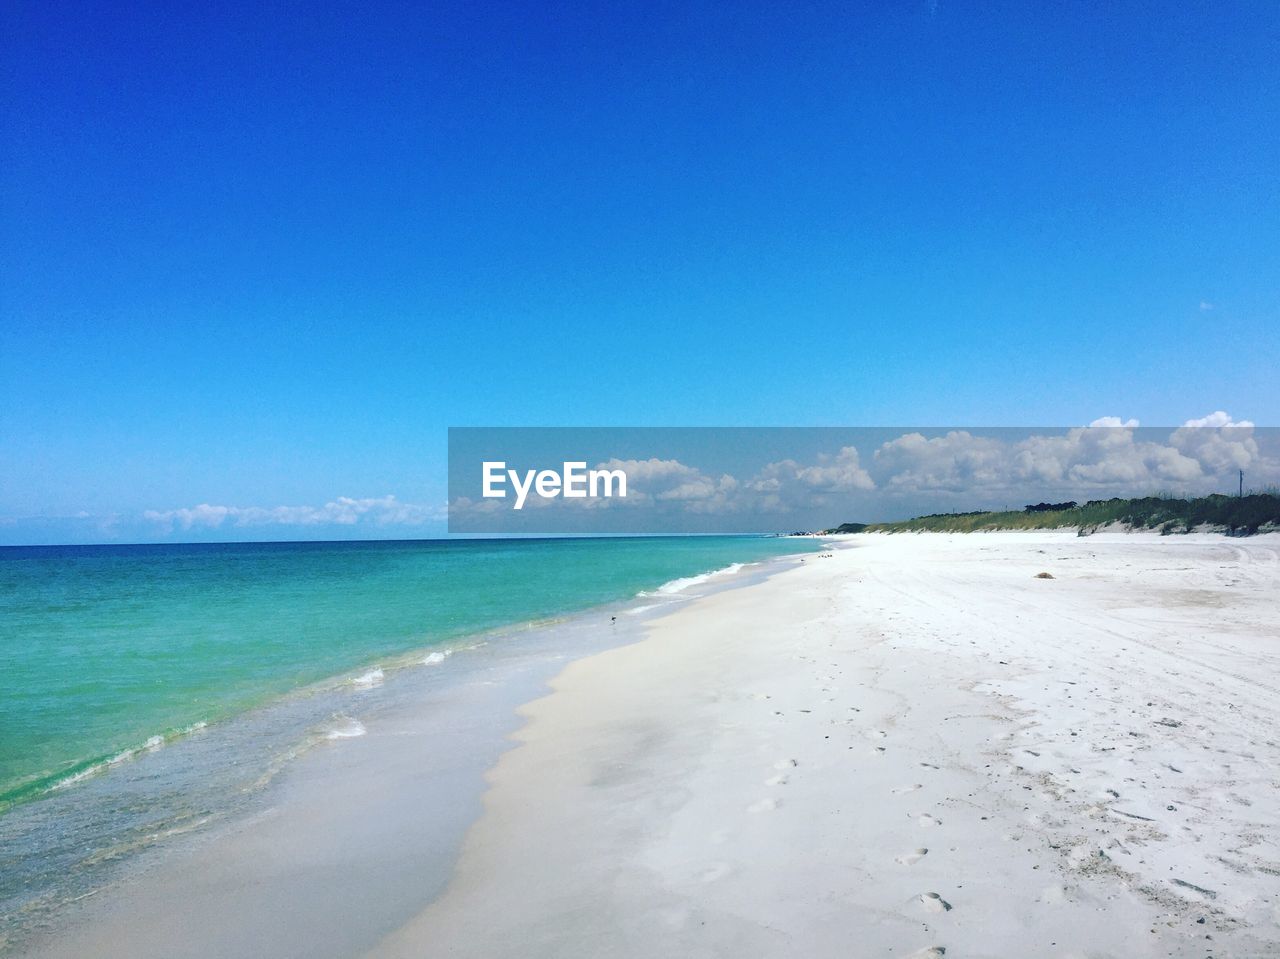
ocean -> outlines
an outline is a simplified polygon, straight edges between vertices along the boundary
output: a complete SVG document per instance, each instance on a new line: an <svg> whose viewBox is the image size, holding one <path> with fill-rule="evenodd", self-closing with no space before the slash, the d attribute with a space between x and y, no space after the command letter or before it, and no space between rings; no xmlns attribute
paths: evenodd
<svg viewBox="0 0 1280 959"><path fill-rule="evenodd" d="M815 540L753 536L169 545L0 548L0 916L30 911L35 903L70 899L99 881L102 869L169 835L183 834L230 812L311 743L361 735L362 724L343 707L349 698L419 670L445 677L468 650L483 647L488 658L519 648L523 632L598 607L619 615L680 600L729 570L817 548Z"/></svg>

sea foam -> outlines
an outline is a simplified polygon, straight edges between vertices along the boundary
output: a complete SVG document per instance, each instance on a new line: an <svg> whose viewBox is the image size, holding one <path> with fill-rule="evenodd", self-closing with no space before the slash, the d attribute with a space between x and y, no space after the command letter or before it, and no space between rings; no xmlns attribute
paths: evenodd
<svg viewBox="0 0 1280 959"><path fill-rule="evenodd" d="M94 776L110 768L130 760L143 753L155 752L164 746L168 740L163 735L153 735L139 746L127 748L101 761L88 766L55 782L47 788L52 791L60 790ZM200 723L174 734L175 737L196 728L201 728L206 724Z"/></svg>
<svg viewBox="0 0 1280 959"><path fill-rule="evenodd" d="M650 597L677 594L689 588L709 581L714 578L735 573L745 567L743 563L734 563L726 567L706 573L693 576L676 578L665 583L653 591L642 591L637 595L641 597Z"/></svg>
<svg viewBox="0 0 1280 959"><path fill-rule="evenodd" d="M364 689L372 688L380 685L383 683L385 676L383 671L379 666L351 680L351 684L357 688Z"/></svg>
<svg viewBox="0 0 1280 959"><path fill-rule="evenodd" d="M325 732L325 738L329 740L336 740L364 736L367 732L366 727L357 719L345 716L335 717L335 725Z"/></svg>

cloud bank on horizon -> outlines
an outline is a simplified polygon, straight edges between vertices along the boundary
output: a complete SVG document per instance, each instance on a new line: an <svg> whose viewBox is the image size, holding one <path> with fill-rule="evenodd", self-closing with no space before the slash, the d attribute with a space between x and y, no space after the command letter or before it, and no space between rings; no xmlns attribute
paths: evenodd
<svg viewBox="0 0 1280 959"><path fill-rule="evenodd" d="M1237 470L1248 470L1252 487L1280 484L1280 431L1260 430L1251 422L1217 411L1168 430L1141 428L1137 420L1106 415L1084 426L1054 432L967 429L894 431L894 435L863 444L851 443L806 457L771 459L748 471L719 470L671 456L607 458L594 468L625 470L629 487L626 499L528 499L534 519L508 527L512 513L505 501L451 494L448 505L405 502L390 494L376 497L339 496L320 505L247 506L210 504L147 510L137 516L75 517L77 524L101 539L260 538L284 535L352 537L439 534L447 517L454 532L606 532L631 529L636 517L647 516L635 531L677 533L819 524L853 518L888 519L910 512L986 507L1019 496L1087 499L1167 493L1198 495L1233 488ZM555 525L573 514L589 517L560 529ZM601 522L597 517L609 511L622 517Z"/></svg>
<svg viewBox="0 0 1280 959"><path fill-rule="evenodd" d="M381 527L396 526L421 526L444 518L445 508L401 502L393 495L374 498L339 497L318 507L309 506L244 507L204 504L186 508L144 511L143 518L166 533L176 530L217 529L225 525L237 527L286 526L305 527L329 525L350 526L366 523Z"/></svg>
<svg viewBox="0 0 1280 959"><path fill-rule="evenodd" d="M1260 449L1255 424L1218 411L1169 431L1140 431L1137 420L1105 417L1061 433L1033 433L1016 439L957 428L927 437L924 431L908 431L864 451L851 444L804 462L788 458L769 462L747 476L711 471L675 458L607 459L593 468L626 471L629 487L626 499L529 499L525 505L558 515L596 511L657 512L670 516L792 517L806 515L816 509L930 502L947 509L968 498L971 507L1005 496L1036 495L1088 498L1146 495L1159 491L1193 496L1220 490L1244 468L1268 482L1280 481L1280 459ZM505 501L456 496L449 503L455 531L492 532L502 520L547 532L546 521L516 519Z"/></svg>

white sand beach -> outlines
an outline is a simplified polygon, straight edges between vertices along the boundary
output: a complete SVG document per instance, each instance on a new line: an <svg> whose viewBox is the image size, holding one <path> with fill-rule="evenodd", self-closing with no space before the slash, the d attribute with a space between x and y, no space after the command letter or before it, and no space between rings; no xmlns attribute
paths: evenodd
<svg viewBox="0 0 1280 959"><path fill-rule="evenodd" d="M372 957L632 956L987 957L1275 956L1280 943L1280 538L1021 532L961 535L859 536L766 582L701 599L654 623L646 640L571 663L555 681L553 693L524 707L527 724L490 774L490 789L445 893L371 952Z"/></svg>

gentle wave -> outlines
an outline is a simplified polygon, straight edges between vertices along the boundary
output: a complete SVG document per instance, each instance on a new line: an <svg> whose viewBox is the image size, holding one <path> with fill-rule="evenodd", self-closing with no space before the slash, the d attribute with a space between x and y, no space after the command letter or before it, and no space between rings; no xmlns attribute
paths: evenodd
<svg viewBox="0 0 1280 959"><path fill-rule="evenodd" d="M357 688L362 689L368 689L381 685L385 679L385 675L383 671L380 667L376 667L368 671L363 674L352 679L351 684Z"/></svg>
<svg viewBox="0 0 1280 959"><path fill-rule="evenodd" d="M433 651L422 660L422 665L437 665L445 661L446 658L452 654L452 650Z"/></svg>
<svg viewBox="0 0 1280 959"><path fill-rule="evenodd" d="M734 563L723 568L694 576L677 578L669 581L660 586L656 590L638 592L637 597L649 597L671 595L682 592L690 587L705 583L715 578L735 573L743 569L746 564L740 563Z"/></svg>
<svg viewBox="0 0 1280 959"><path fill-rule="evenodd" d="M104 759L92 762L83 768L52 782L46 787L49 792L60 790L94 776L110 768L145 754L153 753L173 741L207 727L207 722L202 721L164 735L153 735L137 746L127 748Z"/></svg>
<svg viewBox="0 0 1280 959"><path fill-rule="evenodd" d="M364 736L367 732L366 727L357 719L345 716L337 716L335 725L326 731L325 738L329 740L336 740Z"/></svg>

